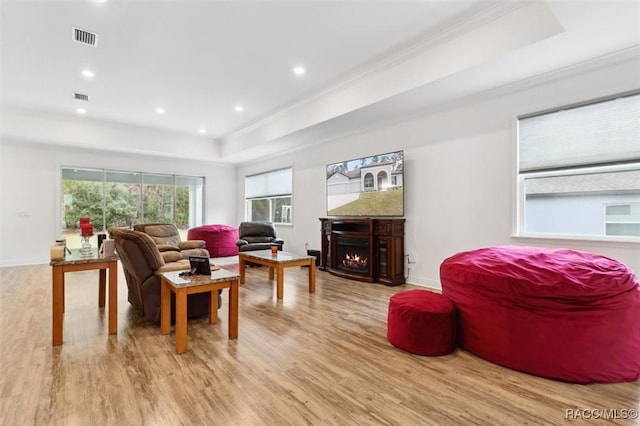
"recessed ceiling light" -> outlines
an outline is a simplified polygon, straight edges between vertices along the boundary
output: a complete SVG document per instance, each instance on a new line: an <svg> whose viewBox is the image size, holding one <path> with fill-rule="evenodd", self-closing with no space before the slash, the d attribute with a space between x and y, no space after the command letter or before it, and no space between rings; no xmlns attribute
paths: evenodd
<svg viewBox="0 0 640 426"><path fill-rule="evenodd" d="M86 69L85 69L81 71L81 74L86 78L93 78L95 75L95 73L90 70Z"/></svg>
<svg viewBox="0 0 640 426"><path fill-rule="evenodd" d="M166 111L162 108L158 107L159 108L156 108L155 112L160 115L164 114L165 112Z"/></svg>
<svg viewBox="0 0 640 426"><path fill-rule="evenodd" d="M87 110L83 108L80 108L76 109L76 111L78 114L86 114Z"/></svg>
<svg viewBox="0 0 640 426"><path fill-rule="evenodd" d="M242 112L244 109L242 105L238 105L236 106L235 106L234 110L237 112Z"/></svg>
<svg viewBox="0 0 640 426"><path fill-rule="evenodd" d="M293 73L296 75L300 76L304 75L306 71L304 67L300 66L297 66L293 68Z"/></svg>
<svg viewBox="0 0 640 426"><path fill-rule="evenodd" d="M204 134L206 133L206 129L202 128L200 130L199 128L199 132L200 134Z"/></svg>

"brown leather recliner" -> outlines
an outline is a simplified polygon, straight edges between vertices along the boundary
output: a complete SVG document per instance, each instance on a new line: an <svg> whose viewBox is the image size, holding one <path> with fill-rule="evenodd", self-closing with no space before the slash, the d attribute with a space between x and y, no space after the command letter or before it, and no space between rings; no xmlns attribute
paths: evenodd
<svg viewBox="0 0 640 426"><path fill-rule="evenodd" d="M239 238L236 243L240 252L258 250L263 250L270 249L270 246L277 245L281 251L284 243L282 239L277 238L274 225L270 222L263 222L256 221L252 222L242 222L239 227Z"/></svg>
<svg viewBox="0 0 640 426"><path fill-rule="evenodd" d="M109 234L114 240L115 246L121 261L128 288L128 300L145 320L154 323L160 323L160 301L161 285L159 273L178 270L188 270L190 265L188 260L180 260L166 263L152 238L148 234L128 229L114 228L109 230ZM205 293L187 295L187 313L189 317L208 315L209 309L209 294ZM172 319L175 315L175 297L172 293Z"/></svg>
<svg viewBox="0 0 640 426"><path fill-rule="evenodd" d="M149 223L147 224L138 224L134 225L134 230L145 233L150 236L157 246L165 262L171 262L183 259L187 259L191 256L205 256L209 257L209 253L206 249L206 242L203 240L192 240L182 241L178 229L174 224L166 223Z"/></svg>

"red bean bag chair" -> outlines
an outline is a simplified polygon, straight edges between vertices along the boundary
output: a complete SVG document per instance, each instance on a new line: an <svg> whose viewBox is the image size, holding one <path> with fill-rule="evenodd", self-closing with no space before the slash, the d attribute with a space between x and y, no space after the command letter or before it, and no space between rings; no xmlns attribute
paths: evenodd
<svg viewBox="0 0 640 426"><path fill-rule="evenodd" d="M223 257L238 255L238 247L235 245L238 238L238 228L232 226L220 224L210 224L189 229L187 236L189 240L204 240L206 243L206 249L209 251L210 257Z"/></svg>
<svg viewBox="0 0 640 426"><path fill-rule="evenodd" d="M618 261L592 253L565 249L549 249L508 246L485 248L459 253L441 263L440 272L443 293L454 302L458 315L458 343L476 355L503 366L548 378L577 383L634 381L640 377L640 287L637 279L630 269Z"/></svg>

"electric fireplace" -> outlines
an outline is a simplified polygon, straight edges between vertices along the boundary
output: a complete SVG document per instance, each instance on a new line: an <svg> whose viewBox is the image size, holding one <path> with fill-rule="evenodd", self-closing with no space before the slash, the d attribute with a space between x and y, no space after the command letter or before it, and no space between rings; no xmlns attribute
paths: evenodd
<svg viewBox="0 0 640 426"><path fill-rule="evenodd" d="M404 263L404 218L398 218L348 218L332 219L320 218L322 238L321 257L319 269L325 270L334 275L366 282L378 282L388 285L397 285L405 282Z"/></svg>

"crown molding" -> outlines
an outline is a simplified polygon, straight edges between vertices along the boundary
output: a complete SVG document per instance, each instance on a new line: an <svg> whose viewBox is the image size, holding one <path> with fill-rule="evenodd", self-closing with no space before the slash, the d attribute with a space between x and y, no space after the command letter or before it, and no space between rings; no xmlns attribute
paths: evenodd
<svg viewBox="0 0 640 426"><path fill-rule="evenodd" d="M239 137L271 123L288 114L293 110L355 84L372 74L379 73L406 62L433 47L490 24L500 18L537 2L535 0L517 1L502 1L480 6L462 16L453 17L409 41L370 60L348 73L338 77L318 91L306 94L247 124L239 128L220 136L218 140L223 143L228 140Z"/></svg>

